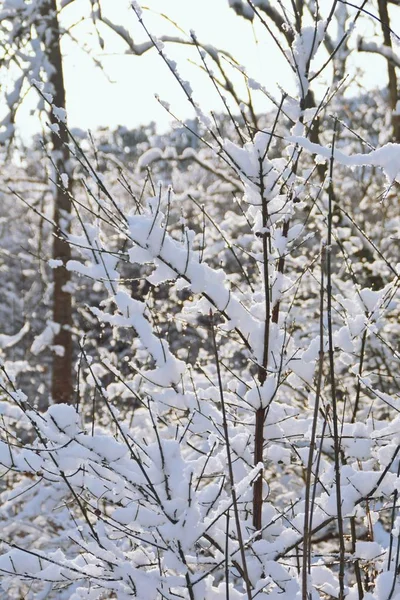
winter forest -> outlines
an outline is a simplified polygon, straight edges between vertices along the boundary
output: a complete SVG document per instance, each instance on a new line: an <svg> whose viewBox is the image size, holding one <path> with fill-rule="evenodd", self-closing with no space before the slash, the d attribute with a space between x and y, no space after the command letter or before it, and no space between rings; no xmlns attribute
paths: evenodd
<svg viewBox="0 0 400 600"><path fill-rule="evenodd" d="M226 48L208 43L202 37L169 15L170 0L163 2L164 32L154 31L151 4L112 0L0 0L0 599L103 600L400 600L400 4L397 0L215 0L238 30L252 34L264 80ZM138 114L142 126L76 128L69 117L68 46L72 42L90 57L93 71L103 70L102 57L114 42L130 58L128 74L139 97L142 85L134 70L152 54L157 67L146 72L149 80L165 79L190 112L190 119L160 95L155 101L171 125L160 133L157 123ZM279 60L288 73L270 86L268 74ZM201 78L201 91L186 76L187 62ZM41 125L28 137L23 130L34 120ZM180 0L183 5L205 11L195 0ZM122 4L130 18L119 18ZM99 96L97 110L107 102Z"/></svg>

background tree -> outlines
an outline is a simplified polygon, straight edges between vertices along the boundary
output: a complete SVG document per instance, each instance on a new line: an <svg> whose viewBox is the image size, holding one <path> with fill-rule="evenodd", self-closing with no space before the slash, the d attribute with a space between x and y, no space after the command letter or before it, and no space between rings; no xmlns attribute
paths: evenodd
<svg viewBox="0 0 400 600"><path fill-rule="evenodd" d="M6 95L8 111L2 122L3 134L3 143L10 143L13 137L16 114L33 82L43 90L45 83L48 102L54 108L47 113L51 123L51 149L50 158L53 169L52 181L53 195L53 259L60 260L63 266L71 257L70 247L65 238L70 228L71 206L69 199L72 181L66 133L66 118L65 114L66 96L61 48L61 29L57 4L55 0L40 0L30 3L15 3L7 0L3 3L1 18L3 44L2 69L17 74L15 79L8 82L10 90ZM69 274L62 266L53 270L52 330L53 336L53 357L51 395L54 402L71 402L73 398L72 363L73 354L72 343L72 306L70 290L68 290ZM44 108L43 99L39 97L39 108Z"/></svg>
<svg viewBox="0 0 400 600"><path fill-rule="evenodd" d="M400 39L397 33L392 29L390 13L393 9L393 22L397 22L400 16L399 3L394 0L378 0L377 2L379 19L378 20L381 30L381 39L378 43L374 42L366 43L360 36L359 45L359 50L379 54L386 60L388 76L388 85L389 107L391 112L392 130L392 139L396 142L400 142L400 119L398 102L399 96L397 70L400 66L400 62L399 53L393 48L392 35L395 40L395 48L398 48Z"/></svg>

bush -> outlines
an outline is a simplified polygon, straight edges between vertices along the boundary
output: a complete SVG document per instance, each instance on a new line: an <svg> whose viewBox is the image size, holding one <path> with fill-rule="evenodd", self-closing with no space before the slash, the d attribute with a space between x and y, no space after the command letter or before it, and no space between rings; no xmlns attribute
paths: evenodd
<svg viewBox="0 0 400 600"><path fill-rule="evenodd" d="M292 50L286 54L298 84L298 97L285 96L262 126L253 128L243 109L240 121L229 111L228 135L222 138L217 124L197 109L189 88L156 40L152 41L197 112L202 128L198 134L207 149L174 154L159 148L138 161L144 167L155 166L128 207L92 165L91 210L79 212L79 228L68 240L81 257L68 262L67 269L92 282L104 295L86 311L100 325L90 343L82 336L76 366L78 403L53 405L44 414L35 409L3 366L1 462L7 489L2 493L3 551L0 561L3 588L10 597L60 598L239 599L395 598L399 557L397 505L399 462L397 350L399 268L393 246L370 216L378 214L372 199L389 185L380 208L393 235L399 228L398 214L387 204L400 172L399 145L390 143L358 152L359 137L341 142L350 133L337 116L330 116L329 93L318 106L313 106L308 83L334 15L323 21L316 15L313 25L291 29ZM154 182L158 168L179 179L180 189ZM15 432L29 430L33 444L21 444Z"/></svg>

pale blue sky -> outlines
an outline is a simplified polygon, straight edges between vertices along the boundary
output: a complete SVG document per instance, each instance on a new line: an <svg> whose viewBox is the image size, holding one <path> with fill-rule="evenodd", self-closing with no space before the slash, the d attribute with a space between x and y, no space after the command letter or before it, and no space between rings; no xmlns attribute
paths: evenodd
<svg viewBox="0 0 400 600"><path fill-rule="evenodd" d="M109 34L102 60L106 74L116 83L110 84L99 69L94 69L91 60L69 47L65 49L68 54L66 64L69 122L74 125L92 128L102 123L114 126L118 124L133 125L154 120L164 129L171 119L154 98L155 93L169 103L176 114L183 118L192 115L189 104L160 57L153 49L140 57L122 54L126 48L116 36ZM156 13L165 10L170 18L178 23L188 35L191 28L196 31L198 39L229 51L241 63L251 67L249 71L254 78L258 77L268 84L273 92L277 92L275 81L283 76L288 71L284 61L269 43L266 52L265 39L257 46L253 29L250 23L238 18L228 6L227 0L203 0L199 2L192 0L150 0L146 3L154 12L144 11L144 19L152 31L158 35L164 33L185 37L177 29ZM206 109L222 110L222 105L209 81L198 68L189 63L190 59L199 62L197 50L171 44L164 49L170 57L177 61L179 73L191 82L197 101ZM134 40L139 42L148 40L131 9L127 9L125 1L115 2L109 1L108 15L126 26Z"/></svg>
<svg viewBox="0 0 400 600"><path fill-rule="evenodd" d="M184 120L192 115L189 104L160 57L152 50L139 57L125 53L126 45L116 36L103 27L99 28L105 39L105 49L101 50L96 40L95 30L91 21L81 22L81 17L88 14L89 0L78 0L63 10L65 26L80 22L72 30L78 40L84 41L104 67L105 75L84 52L66 39L63 43L64 63L67 92L67 107L70 126L85 129L94 129L102 125L112 127L119 125L132 127L155 120L161 130L166 130L172 119L154 98L155 93L169 103L174 113ZM254 27L247 21L237 16L228 6L228 0L148 0L142 3L151 9L144 11L144 18L152 33L185 36L158 14L164 12L188 34L190 29L194 29L199 40L227 50L241 63L247 67L249 75L267 87L270 92L280 97L277 81L289 92L295 91L287 64L261 25ZM188 61L193 60L199 63L197 50L175 45L168 45L165 52L177 62L180 74L191 82L195 98L205 110L222 110L221 102L207 77ZM147 41L147 37L137 20L128 0L101 0L105 15L112 21L124 25L135 42ZM367 60L369 74L366 81L367 85L385 84L386 66L381 58L368 55ZM33 104L28 103L21 111L20 119L24 122L25 133L30 133L35 127L34 119L26 119ZM270 109L266 101L262 98L255 106L258 111ZM234 74L237 83L241 79ZM328 0L321 0L321 5Z"/></svg>

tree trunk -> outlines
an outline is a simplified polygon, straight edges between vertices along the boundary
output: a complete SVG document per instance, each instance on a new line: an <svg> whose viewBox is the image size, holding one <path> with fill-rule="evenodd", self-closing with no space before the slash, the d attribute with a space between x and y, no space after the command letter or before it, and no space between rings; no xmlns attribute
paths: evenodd
<svg viewBox="0 0 400 600"><path fill-rule="evenodd" d="M53 312L53 321L60 325L60 330L54 339L54 345L59 347L59 352L54 353L52 373L51 395L54 402L59 403L70 403L73 399L72 364L72 312L71 295L65 288L71 278L67 270L65 266L54 269ZM51 114L50 119L52 123L59 125L59 133L51 132L52 152L52 158L55 169L54 175L56 184L54 195L54 213L53 217L55 225L53 243L53 258L62 260L64 266L71 257L71 250L69 244L65 241L64 234L68 233L70 226L71 204L69 197L69 189L65 189L60 176L63 172L69 174L69 153L67 145L68 137L65 124ZM60 32L57 11L56 0L50 0L43 6L46 12L44 16L48 21L51 34L48 56L52 69L49 79L55 106L64 108L66 104L66 98L60 42Z"/></svg>
<svg viewBox="0 0 400 600"><path fill-rule="evenodd" d="M390 29L390 20L387 3L387 0L378 0L379 14L383 38L385 46L392 48L392 43ZM392 111L396 111L398 99L396 67L387 59L389 97L390 107ZM393 141L399 143L400 141L400 115L392 113Z"/></svg>

